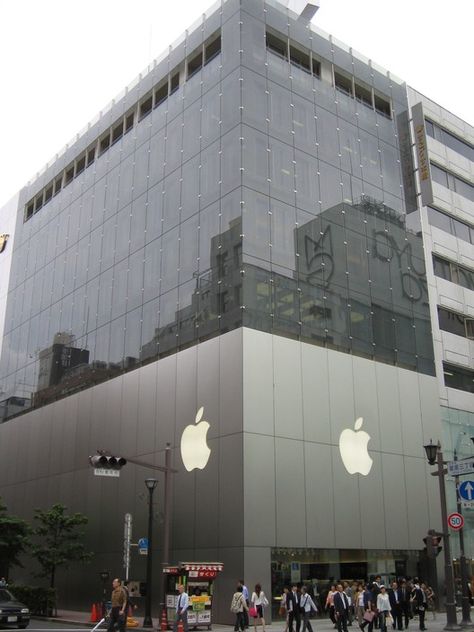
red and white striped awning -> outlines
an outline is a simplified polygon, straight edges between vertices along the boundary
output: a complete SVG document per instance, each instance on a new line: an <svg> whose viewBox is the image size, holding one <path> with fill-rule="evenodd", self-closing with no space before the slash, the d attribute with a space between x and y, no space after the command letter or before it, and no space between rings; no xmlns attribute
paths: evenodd
<svg viewBox="0 0 474 632"><path fill-rule="evenodd" d="M180 565L184 570L189 571L214 571L219 572L223 570L223 563L217 562L202 563L196 562L181 562Z"/></svg>

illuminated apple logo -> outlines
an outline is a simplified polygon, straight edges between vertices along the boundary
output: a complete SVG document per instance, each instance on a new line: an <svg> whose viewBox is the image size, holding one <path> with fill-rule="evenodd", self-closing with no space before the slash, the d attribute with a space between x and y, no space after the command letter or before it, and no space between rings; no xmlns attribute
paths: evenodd
<svg viewBox="0 0 474 632"><path fill-rule="evenodd" d="M339 447L342 460L345 467L349 474L359 473L365 476L369 475L373 462L368 452L367 445L370 439L370 435L366 432L360 430L364 419L360 417L355 420L354 430L348 428L342 431L339 440Z"/></svg>
<svg viewBox="0 0 474 632"><path fill-rule="evenodd" d="M206 437L210 425L206 420L201 421L205 407L201 407L198 411L195 418L195 423L187 426L184 430L181 439L181 454L184 465L187 471L191 471L194 469L204 469L208 462L211 451L207 444Z"/></svg>

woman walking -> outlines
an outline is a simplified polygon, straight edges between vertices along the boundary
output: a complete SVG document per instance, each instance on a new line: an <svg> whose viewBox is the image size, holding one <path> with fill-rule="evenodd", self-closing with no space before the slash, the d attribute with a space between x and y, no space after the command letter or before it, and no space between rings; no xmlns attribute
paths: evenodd
<svg viewBox="0 0 474 632"><path fill-rule="evenodd" d="M251 602L252 606L254 609L253 618L254 616L254 632L257 632L257 619L261 619L260 620L262 627L262 631L265 632L264 608L270 604L264 593L262 589L260 584L256 584L254 592L252 593Z"/></svg>
<svg viewBox="0 0 474 632"><path fill-rule="evenodd" d="M288 613L288 609L287 605L288 599L289 589L288 587L284 587L283 593L281 597L279 612L280 616L284 617L285 625L284 632L288 632L289 626Z"/></svg>
<svg viewBox="0 0 474 632"><path fill-rule="evenodd" d="M309 632L313 632L310 620L310 616L312 612L317 613L317 608L313 600L309 594L308 594L306 586L302 586L301 591L300 607L303 615L303 627L302 632L305 632L306 628Z"/></svg>
<svg viewBox="0 0 474 632"><path fill-rule="evenodd" d="M334 596L336 592L336 585L331 585L330 589L327 595L326 602L326 608L329 612L330 618L335 628L337 627L336 622L334 603Z"/></svg>
<svg viewBox="0 0 474 632"><path fill-rule="evenodd" d="M381 584L380 588L380 592L377 596L377 610L379 614L380 628L381 632L387 632L387 618L390 618L390 612L391 608L389 599L389 595L387 594L385 586Z"/></svg>

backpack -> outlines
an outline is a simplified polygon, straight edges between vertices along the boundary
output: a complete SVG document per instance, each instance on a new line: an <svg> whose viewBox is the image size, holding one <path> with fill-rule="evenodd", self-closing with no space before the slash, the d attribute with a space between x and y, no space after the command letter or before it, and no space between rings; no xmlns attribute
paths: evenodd
<svg viewBox="0 0 474 632"><path fill-rule="evenodd" d="M233 596L231 604L230 609L231 612L236 613L240 611L242 606L242 593L235 593Z"/></svg>

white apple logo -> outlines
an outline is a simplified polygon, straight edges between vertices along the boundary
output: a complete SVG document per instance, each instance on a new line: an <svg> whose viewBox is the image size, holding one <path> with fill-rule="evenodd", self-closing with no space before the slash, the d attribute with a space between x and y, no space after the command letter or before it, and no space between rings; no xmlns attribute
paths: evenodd
<svg viewBox="0 0 474 632"><path fill-rule="evenodd" d="M342 431L339 440L339 447L342 460L345 467L349 474L359 473L365 476L369 475L373 462L368 452L367 445L370 439L370 435L366 432L360 430L364 419L360 417L355 420L354 431L348 428Z"/></svg>
<svg viewBox="0 0 474 632"><path fill-rule="evenodd" d="M209 429L210 425L206 420L201 421L205 407L201 407L198 411L195 418L195 424L189 424L184 430L181 439L181 454L184 465L187 471L191 471L196 468L203 469L207 464L211 451L206 442L206 435Z"/></svg>

